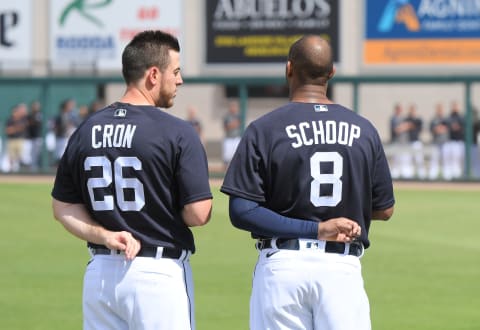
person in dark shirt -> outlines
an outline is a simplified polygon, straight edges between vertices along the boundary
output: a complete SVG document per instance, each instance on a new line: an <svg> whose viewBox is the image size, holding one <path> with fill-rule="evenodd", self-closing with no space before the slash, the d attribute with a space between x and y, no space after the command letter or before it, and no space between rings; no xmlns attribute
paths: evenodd
<svg viewBox="0 0 480 330"><path fill-rule="evenodd" d="M25 140L27 136L28 118L27 120L28 113L27 104L21 103L12 108L10 117L7 120L5 128L5 132L7 140L7 153L9 161L9 166L8 170L12 172L18 172L21 168L23 161L25 144Z"/></svg>
<svg viewBox="0 0 480 330"><path fill-rule="evenodd" d="M291 46L285 71L290 93L290 102L252 122L246 130L231 162L220 190L229 196L229 210L231 222L235 227L250 232L256 243L259 255L254 274L250 308L250 330L276 329L370 329L369 302L363 286L360 258L370 245L369 232L372 219L388 220L393 212L394 198L392 181L387 161L378 132L368 120L327 98L327 84L335 74L331 46L321 36L303 36Z"/></svg>
<svg viewBox="0 0 480 330"><path fill-rule="evenodd" d="M480 178L480 118L479 114L478 109L474 108L472 110L472 135L471 156L471 170L473 178Z"/></svg>
<svg viewBox="0 0 480 330"><path fill-rule="evenodd" d="M444 162L445 156L445 145L448 140L449 136L448 125L447 119L445 118L444 107L442 103L438 103L435 107L435 112L434 116L430 121L430 131L432 139L432 147L430 156L429 167L429 172L428 176L430 180L435 180L443 177L443 173L445 172L445 166Z"/></svg>
<svg viewBox="0 0 480 330"><path fill-rule="evenodd" d="M419 117L417 112L417 108L415 104L411 104L408 111L408 114L405 120L409 125L408 136L409 136L410 150L412 154L410 168L411 176L408 178L412 178L415 176L420 179L425 179L427 175L425 165L424 156L425 158L423 144L420 137L423 126L423 120Z"/></svg>
<svg viewBox="0 0 480 330"><path fill-rule="evenodd" d="M183 82L180 70L180 45L175 37L161 31L144 31L135 36L126 47L122 56L123 77L126 83L126 91L121 100L93 113L83 121L70 138L58 168L52 193L54 216L70 233L87 242L92 258L85 272L83 303L84 329L138 329L190 330L195 328L192 275L189 260L195 249L193 234L189 227L205 225L210 220L212 194L209 185L207 160L204 148L194 128L186 122L165 112L162 108L171 108L178 88Z"/></svg>
<svg viewBox="0 0 480 330"><path fill-rule="evenodd" d="M231 100L228 105L228 113L224 116L223 121L224 134L225 134L222 146L222 157L225 169L227 168L231 160L240 141L241 137L241 121L239 103L235 100Z"/></svg>
<svg viewBox="0 0 480 330"><path fill-rule="evenodd" d="M465 126L464 119L460 112L460 104L454 100L451 105L450 115L447 119L448 126L449 138L445 145L444 164L444 178L448 180L461 178L464 174L464 168L465 146L464 140L465 136L464 134Z"/></svg>
<svg viewBox="0 0 480 330"><path fill-rule="evenodd" d="M187 117L186 121L191 124L199 136L202 142L203 142L203 127L201 122L199 118L198 117L198 111L196 107L190 105L187 109Z"/></svg>
<svg viewBox="0 0 480 330"><path fill-rule="evenodd" d="M28 117L28 130L27 138L29 139L31 148L30 151L30 167L32 171L38 171L40 167L41 159L41 155L43 144L43 134L42 136L43 118L41 108L41 103L38 101L33 101L30 105L30 111Z"/></svg>
<svg viewBox="0 0 480 330"><path fill-rule="evenodd" d="M402 105L397 102L394 106L393 112L390 118L390 143L394 150L391 161L391 173L393 178L405 178L413 176L413 171L411 167L412 157L409 147L409 134L410 124L406 119Z"/></svg>

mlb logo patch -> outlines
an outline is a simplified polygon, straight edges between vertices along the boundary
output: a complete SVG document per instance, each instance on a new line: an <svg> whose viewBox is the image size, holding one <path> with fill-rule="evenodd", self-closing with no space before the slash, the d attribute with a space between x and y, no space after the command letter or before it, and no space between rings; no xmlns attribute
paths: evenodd
<svg viewBox="0 0 480 330"><path fill-rule="evenodd" d="M314 108L315 112L324 112L328 111L328 107L325 105L316 104L315 106L314 104Z"/></svg>
<svg viewBox="0 0 480 330"><path fill-rule="evenodd" d="M116 109L114 113L114 117L118 117L122 118L126 117L127 111L126 109L120 108L121 109Z"/></svg>

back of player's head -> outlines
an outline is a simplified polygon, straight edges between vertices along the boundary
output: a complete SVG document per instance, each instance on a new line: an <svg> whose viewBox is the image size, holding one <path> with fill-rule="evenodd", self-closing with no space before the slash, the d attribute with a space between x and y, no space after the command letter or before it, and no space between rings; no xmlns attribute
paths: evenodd
<svg viewBox="0 0 480 330"><path fill-rule="evenodd" d="M288 56L288 61L290 61L294 74L299 82L306 84L324 84L332 77L333 71L333 56L331 47L328 41L318 36L312 35L306 35L292 44Z"/></svg>
<svg viewBox="0 0 480 330"><path fill-rule="evenodd" d="M168 65L170 60L169 51L172 50L180 52L180 47L177 38L170 34L157 30L150 30L139 33L135 36L125 48L122 55L122 72L124 79L127 84L137 81L142 78L146 70L153 66L159 67L160 71L164 71Z"/></svg>

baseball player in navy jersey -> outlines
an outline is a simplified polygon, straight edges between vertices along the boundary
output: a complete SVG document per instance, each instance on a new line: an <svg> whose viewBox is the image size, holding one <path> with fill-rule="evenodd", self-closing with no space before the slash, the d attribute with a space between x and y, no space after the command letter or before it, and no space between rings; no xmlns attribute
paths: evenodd
<svg viewBox="0 0 480 330"><path fill-rule="evenodd" d="M460 105L456 102L452 102L450 115L447 119L449 135L449 138L444 147L444 172L443 174L444 178L448 180L460 178L463 174L465 151L464 135L465 127L463 116L460 113Z"/></svg>
<svg viewBox="0 0 480 330"><path fill-rule="evenodd" d="M317 36L304 36L291 46L286 67L286 76L290 90L290 102L252 122L247 128L224 179L221 191L230 196L230 217L234 226L251 232L260 254L255 268L250 305L250 328L254 330L282 329L287 330L302 329L335 330L370 329L369 302L364 288L359 259L370 244L368 233L372 219L388 220L393 212L394 199L391 177L382 145L377 131L369 121L346 108L329 100L326 95L327 84L335 72L332 60L332 51L328 42Z"/></svg>
<svg viewBox="0 0 480 330"><path fill-rule="evenodd" d="M206 155L197 133L190 124L168 114L160 108L171 108L178 86L183 83L180 72L179 45L176 38L160 31L145 31L137 35L126 47L122 55L123 75L127 86L125 94L120 101L110 105L87 118L72 136L58 168L52 193L54 216L70 233L87 242L92 258L85 271L83 297L84 329L150 329L181 330L194 329L193 282L188 259L195 250L193 235L189 227L206 225L210 217L212 196L209 185Z"/></svg>

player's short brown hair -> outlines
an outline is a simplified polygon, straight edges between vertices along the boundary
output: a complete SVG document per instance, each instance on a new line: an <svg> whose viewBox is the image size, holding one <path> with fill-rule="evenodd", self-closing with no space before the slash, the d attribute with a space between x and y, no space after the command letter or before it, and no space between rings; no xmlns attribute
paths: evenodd
<svg viewBox="0 0 480 330"><path fill-rule="evenodd" d="M177 38L170 34L159 30L147 30L136 35L125 48L122 55L122 72L124 79L127 84L137 81L142 78L146 70L153 66L157 66L161 71L165 70L168 65L170 60L169 51L172 50L180 52L180 47Z"/></svg>

